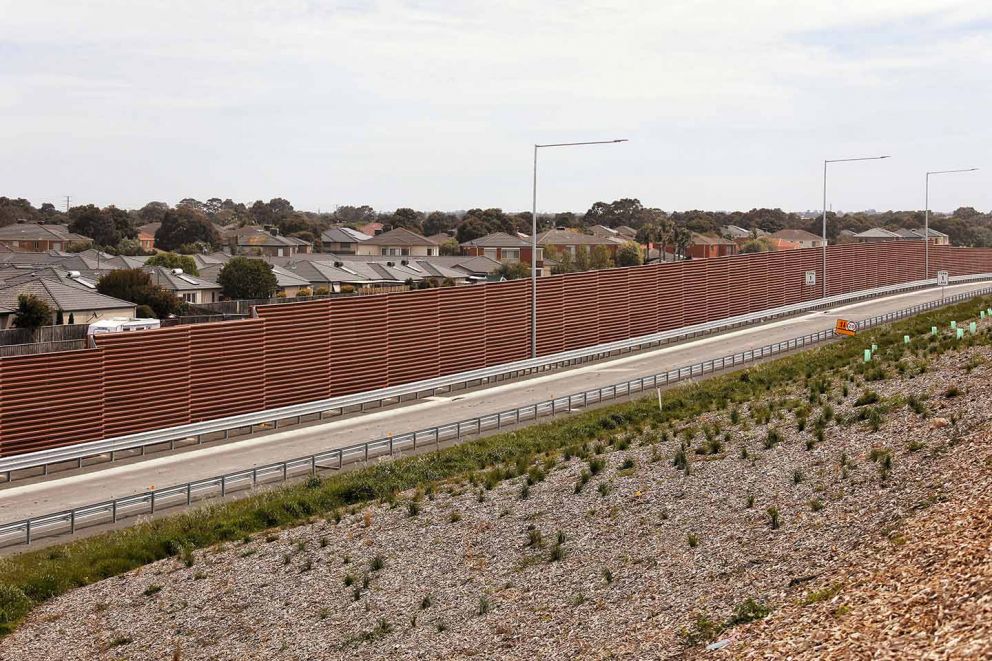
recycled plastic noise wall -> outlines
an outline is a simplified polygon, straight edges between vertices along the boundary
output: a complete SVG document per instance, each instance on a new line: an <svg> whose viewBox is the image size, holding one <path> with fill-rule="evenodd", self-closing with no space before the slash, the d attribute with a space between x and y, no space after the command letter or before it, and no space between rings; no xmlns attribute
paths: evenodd
<svg viewBox="0 0 992 661"><path fill-rule="evenodd" d="M522 281L258 307L258 318L96 337L96 348L78 351L0 358L0 457L375 389L523 359L530 353L530 282ZM820 298L822 294L822 249L805 249L633 267L547 277L538 281L538 352L545 355ZM924 249L922 242L901 241L828 247L828 295L923 279ZM992 250L930 246L930 278L943 269L955 276L992 271ZM807 271L816 271L816 285L805 285Z"/></svg>

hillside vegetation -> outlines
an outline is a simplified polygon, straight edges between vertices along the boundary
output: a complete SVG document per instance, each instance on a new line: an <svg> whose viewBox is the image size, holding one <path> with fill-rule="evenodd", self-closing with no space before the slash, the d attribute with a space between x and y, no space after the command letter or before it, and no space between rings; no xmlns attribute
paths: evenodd
<svg viewBox="0 0 992 661"><path fill-rule="evenodd" d="M958 340L947 323L972 318L991 301L976 300L860 337L665 392L660 411L654 397L283 489L2 561L0 613L11 626L35 606L18 628L0 643L0 658L242 659L247 658L602 658L664 658L698 651L715 640L731 655L760 654L775 641L795 639L784 654L816 656L821 649L798 642L810 618L837 652L909 649L912 641L946 655L974 649L988 638L989 619L967 605L984 583L957 583L953 630L945 618L909 618L862 629L857 618L876 617L866 585L887 585L903 563L885 563L892 553L918 559L911 535L953 515L958 536L942 532L929 537L945 545L968 539L949 567L989 543L987 520L955 511L961 497L989 481L992 452L986 440L992 336L987 322ZM873 343L879 347L869 363L861 355ZM865 631L859 639L827 632Z"/></svg>

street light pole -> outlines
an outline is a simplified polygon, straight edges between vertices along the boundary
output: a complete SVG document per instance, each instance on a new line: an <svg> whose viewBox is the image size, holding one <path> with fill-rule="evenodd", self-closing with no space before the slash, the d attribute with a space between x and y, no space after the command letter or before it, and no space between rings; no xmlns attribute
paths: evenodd
<svg viewBox="0 0 992 661"><path fill-rule="evenodd" d="M929 179L931 175L970 172L977 171L979 168L970 168L966 169L960 169L937 171L930 171L926 172L925 181L925 220L924 235L925 251L924 280L929 279Z"/></svg>
<svg viewBox="0 0 992 661"><path fill-rule="evenodd" d="M822 252L822 295L825 299L827 295L827 189L827 164L834 163L887 159L891 156L885 155L886 156L864 157L837 159L830 159L824 160L823 177L823 201L822 224L822 237L823 241Z"/></svg>
<svg viewBox="0 0 992 661"><path fill-rule="evenodd" d="M609 144L624 142L628 139L614 139L612 140L579 142L540 144L534 144L533 181L532 208L531 263L531 358L537 358L537 248L537 218L536 214L537 200L537 179L538 149L546 148Z"/></svg>

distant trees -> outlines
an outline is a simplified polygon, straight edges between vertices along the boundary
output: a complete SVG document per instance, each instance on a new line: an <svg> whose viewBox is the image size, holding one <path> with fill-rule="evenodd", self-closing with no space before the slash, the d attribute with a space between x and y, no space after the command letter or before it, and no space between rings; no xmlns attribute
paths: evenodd
<svg viewBox="0 0 992 661"><path fill-rule="evenodd" d="M52 325L53 313L51 307L43 300L32 294L19 294L18 302L13 323L13 327L29 329L33 331L43 326Z"/></svg>
<svg viewBox="0 0 992 661"><path fill-rule="evenodd" d="M356 206L344 205L336 208L331 217L335 223L356 228L376 221L377 217L375 210L370 206L366 205Z"/></svg>
<svg viewBox="0 0 992 661"><path fill-rule="evenodd" d="M434 211L425 218L422 225L423 231L425 236L429 236L453 230L457 223L457 218L452 214L439 211Z"/></svg>
<svg viewBox="0 0 992 661"><path fill-rule="evenodd" d="M174 209L170 209L164 214L162 223L155 235L155 245L161 249L171 251L186 249L199 245L215 249L219 247L221 242L219 233L212 223L207 219L204 213L191 206L181 205Z"/></svg>
<svg viewBox="0 0 992 661"><path fill-rule="evenodd" d="M223 295L231 299L264 299L272 297L277 287L277 279L270 265L261 260L242 257L232 257L221 269L218 276L218 282L221 286Z"/></svg>
<svg viewBox="0 0 992 661"><path fill-rule="evenodd" d="M150 274L140 269L120 269L112 271L101 277L97 284L97 291L102 294L134 303L138 306L147 306L152 312L154 317L164 318L181 312L185 304L172 293L153 283Z"/></svg>
<svg viewBox="0 0 992 661"><path fill-rule="evenodd" d="M148 266L160 266L172 269L178 268L183 270L186 274L199 275L195 260L190 255L182 255L171 252L160 252L148 258L148 260L144 263Z"/></svg>
<svg viewBox="0 0 992 661"><path fill-rule="evenodd" d="M403 228L419 234L423 232L422 224L423 214L410 208L398 208L391 214L384 215L380 218L380 222L393 228Z"/></svg>
<svg viewBox="0 0 992 661"><path fill-rule="evenodd" d="M445 256L456 256L460 254L461 250L458 241L454 239L450 239L441 244L439 251L440 255Z"/></svg>
<svg viewBox="0 0 992 661"><path fill-rule="evenodd" d="M463 221L458 227L456 231L456 239L458 243L462 243L476 239L486 235L490 233L486 225L482 220L475 218L470 218Z"/></svg>

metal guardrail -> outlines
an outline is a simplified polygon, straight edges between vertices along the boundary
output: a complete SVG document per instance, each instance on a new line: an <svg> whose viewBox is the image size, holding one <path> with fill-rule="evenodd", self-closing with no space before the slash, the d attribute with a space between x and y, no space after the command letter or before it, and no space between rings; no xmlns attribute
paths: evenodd
<svg viewBox="0 0 992 661"><path fill-rule="evenodd" d="M99 457L115 460L117 452L132 450L145 451L145 447L169 444L170 449L183 442L202 443L206 435L221 434L226 439L231 431L241 430L272 429L309 420L319 420L340 415L350 410L362 410L451 391L459 387L464 388L569 366L761 322L766 320L876 296L931 286L936 280L921 280L829 297L653 334L435 378L371 391L201 422L154 430L96 441L0 458L0 476L10 481L12 472L42 467L47 475L49 465L75 461L79 468L85 459ZM992 272L952 278L955 283L992 278Z"/></svg>
<svg viewBox="0 0 992 661"><path fill-rule="evenodd" d="M0 525L0 547L30 544L40 536L74 534L79 528L115 523L124 518L153 514L165 508L190 505L194 502L266 484L282 482L304 475L315 475L322 470L340 470L348 466L425 449L438 449L442 444L529 421L577 410L752 362L823 342L835 336L833 328L659 373L512 409L301 457L71 509ZM979 290L950 296L938 301L931 301L859 321L860 328L870 328L956 302L992 293L992 286Z"/></svg>

